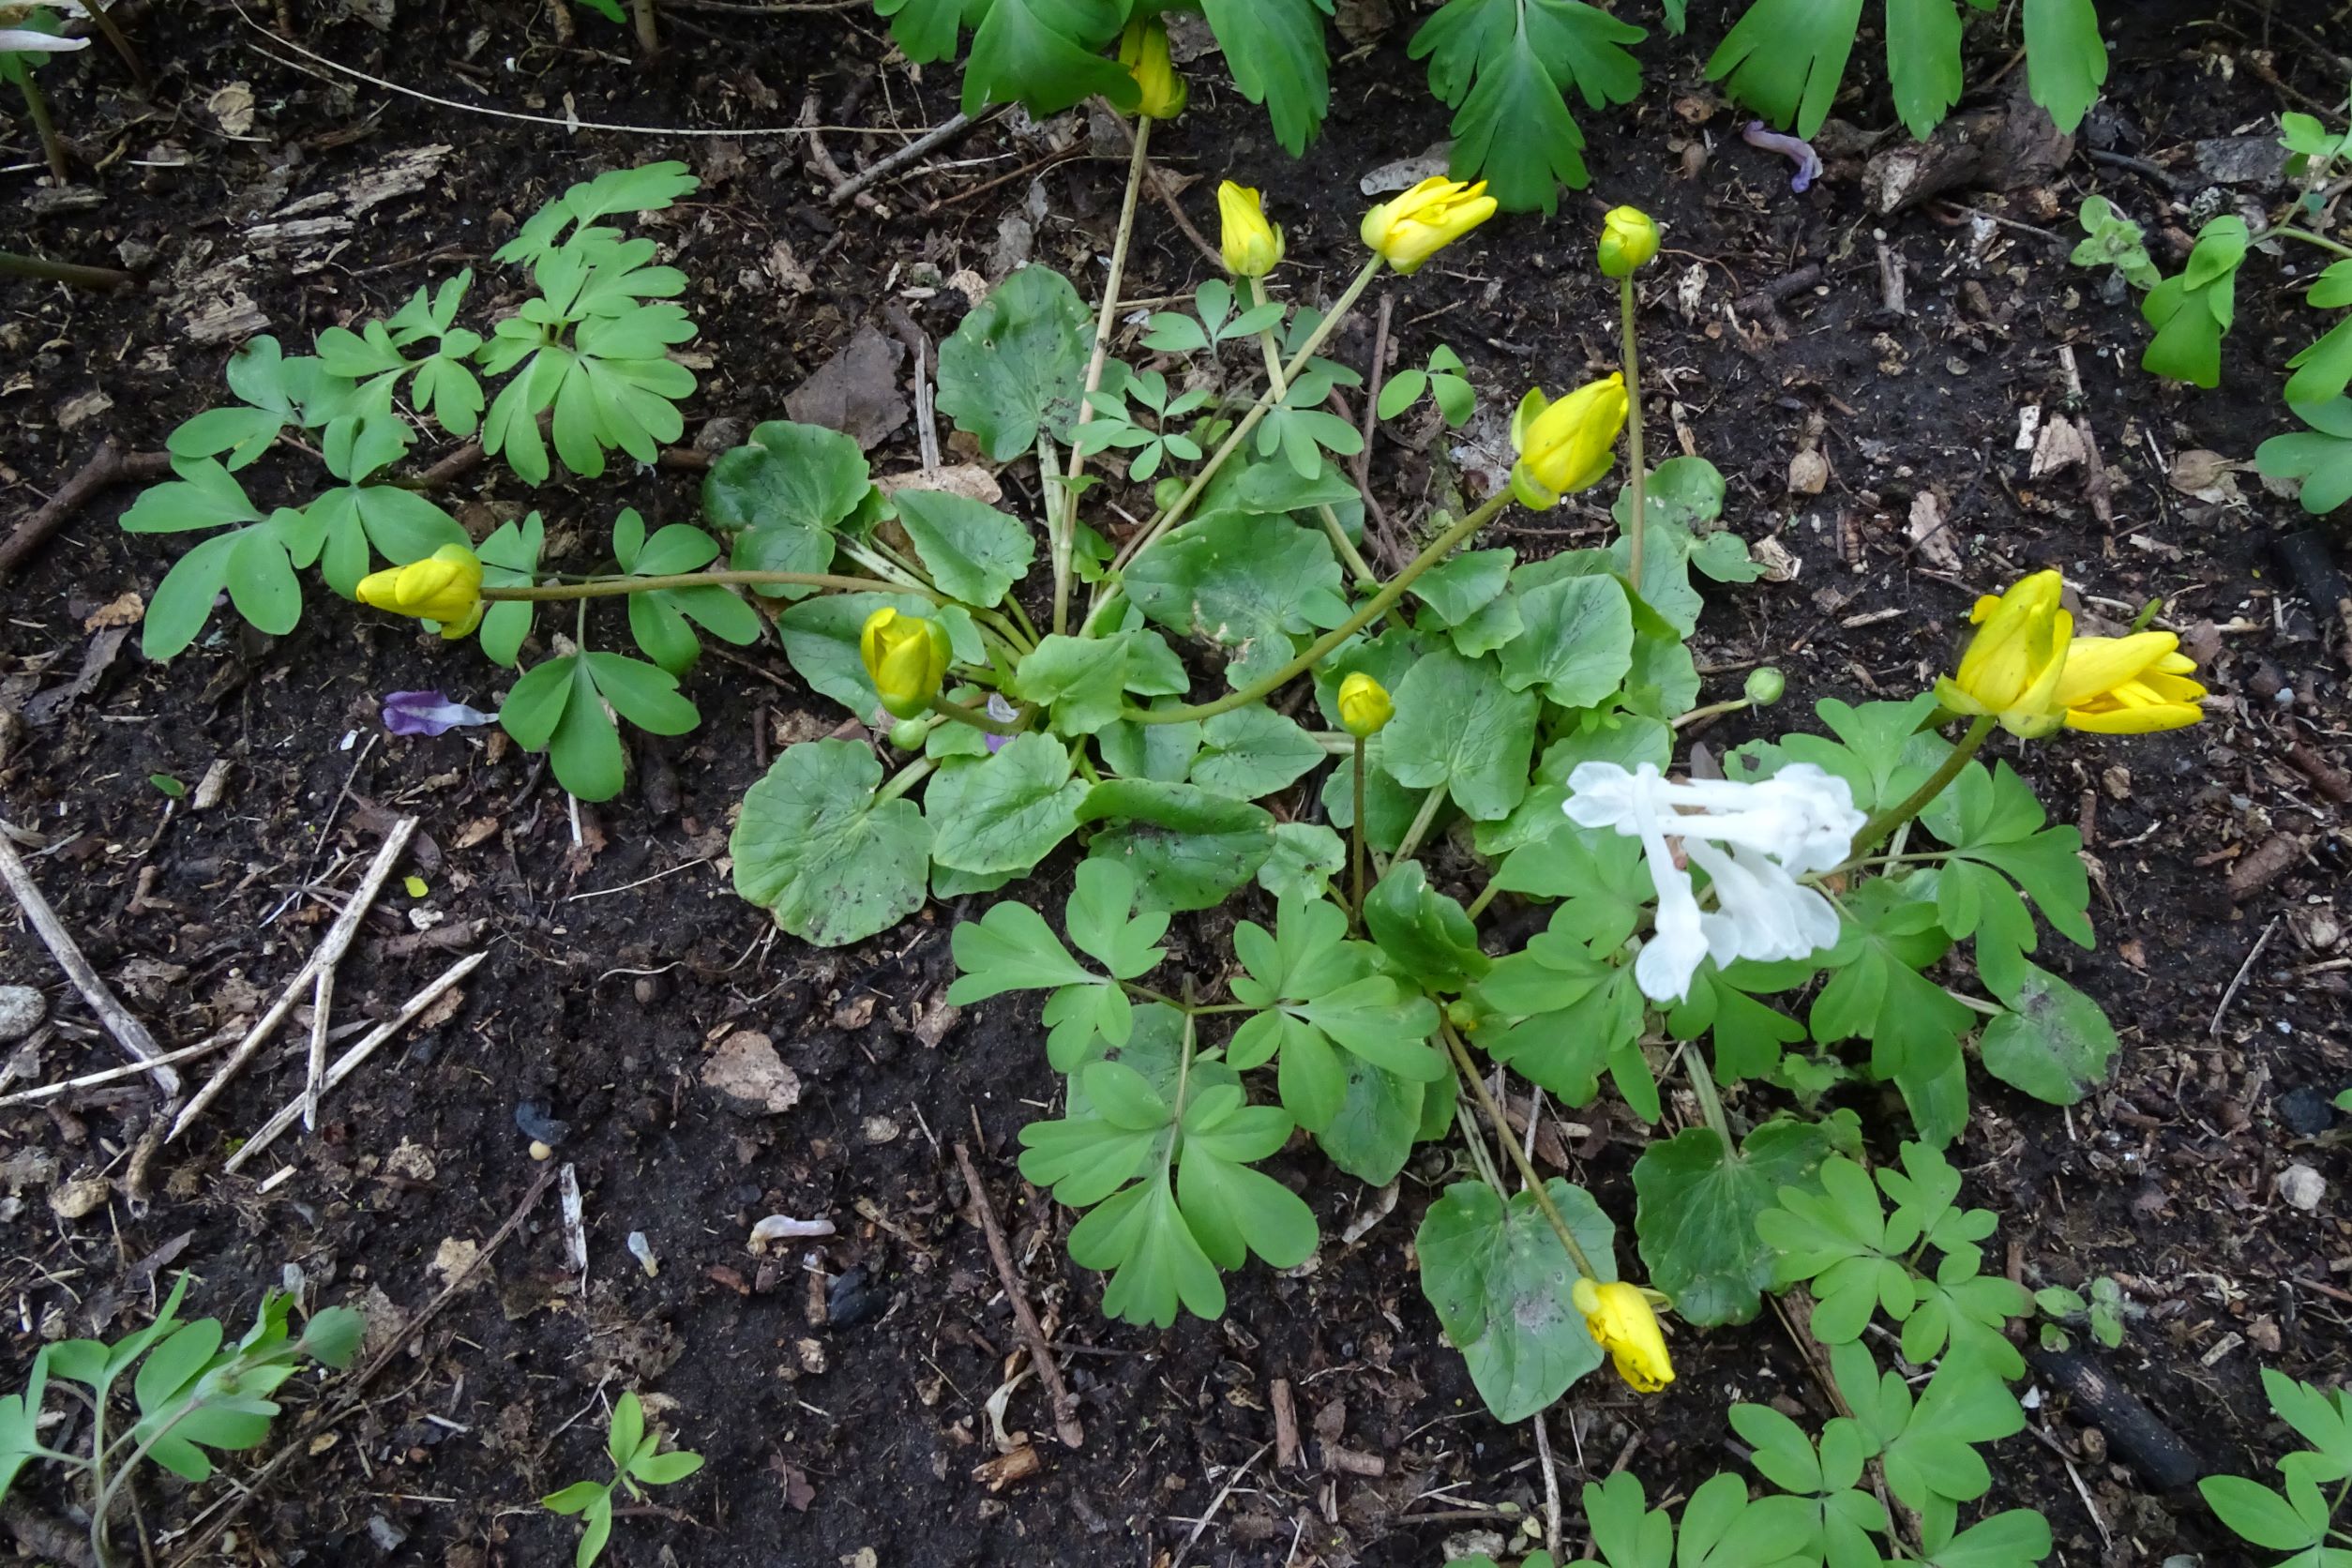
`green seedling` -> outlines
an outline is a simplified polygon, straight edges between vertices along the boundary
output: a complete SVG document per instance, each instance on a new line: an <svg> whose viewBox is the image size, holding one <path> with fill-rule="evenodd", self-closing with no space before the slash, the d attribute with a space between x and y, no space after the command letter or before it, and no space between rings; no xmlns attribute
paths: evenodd
<svg viewBox="0 0 2352 1568"><path fill-rule="evenodd" d="M702 1455L686 1450L660 1453L661 1433L646 1429L641 1399L634 1391L626 1392L615 1404L609 1429L607 1449L616 1471L610 1481L580 1481L542 1499L542 1506L560 1515L579 1515L585 1526L575 1554L575 1568L587 1568L600 1559L611 1534L616 1493L625 1491L631 1500L643 1500L642 1486L672 1485L688 1478L703 1466Z"/></svg>

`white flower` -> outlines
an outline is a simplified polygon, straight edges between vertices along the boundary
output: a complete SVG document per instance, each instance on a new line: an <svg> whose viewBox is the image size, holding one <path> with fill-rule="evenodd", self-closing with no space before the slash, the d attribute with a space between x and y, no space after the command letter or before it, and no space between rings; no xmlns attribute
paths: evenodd
<svg viewBox="0 0 2352 1568"><path fill-rule="evenodd" d="M1867 817L1854 807L1847 782L1812 764L1791 764L1768 780L1670 782L1651 763L1631 773L1615 763L1586 762L1571 774L1565 813L1577 824L1641 838L1658 897L1654 931L1636 961L1636 980L1646 996L1661 1002L1684 1000L1700 961L1711 955L1720 966L1741 959L1799 958L1835 942L1838 916L1823 896L1796 879L1842 865ZM1688 871L1677 865L1666 838L1682 838L1687 854L1711 879L1717 908L1712 913L1700 911Z"/></svg>
<svg viewBox="0 0 2352 1568"><path fill-rule="evenodd" d="M70 38L45 32L21 27L0 27L0 53L49 53L79 51L87 47L89 42L87 38ZM11 20L20 20L26 9L51 8L72 18L88 14L77 0L35 0L30 7L0 8L12 13Z"/></svg>

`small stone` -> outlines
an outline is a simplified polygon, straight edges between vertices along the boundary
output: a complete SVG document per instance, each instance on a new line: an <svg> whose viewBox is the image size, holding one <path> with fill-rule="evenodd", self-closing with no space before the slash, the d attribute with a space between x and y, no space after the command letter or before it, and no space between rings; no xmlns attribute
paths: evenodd
<svg viewBox="0 0 2352 1568"><path fill-rule="evenodd" d="M2277 1190L2282 1199L2296 1209L2305 1212L2314 1212L2327 1193L2327 1184L2317 1171L2299 1162L2288 1166L2277 1178Z"/></svg>
<svg viewBox="0 0 2352 1568"><path fill-rule="evenodd" d="M827 1359L825 1348L822 1342L814 1338L804 1337L797 1341L795 1347L801 1369L806 1373L813 1375L826 1372Z"/></svg>
<svg viewBox="0 0 2352 1568"><path fill-rule="evenodd" d="M112 1195L112 1183L103 1175L88 1175L71 1179L53 1189L49 1199L51 1208L59 1218L70 1221L83 1219L106 1204Z"/></svg>
<svg viewBox="0 0 2352 1568"><path fill-rule="evenodd" d="M901 1128L893 1118L883 1115L871 1115L864 1119L863 1131L866 1140L872 1144L886 1144L894 1141L900 1136Z"/></svg>
<svg viewBox="0 0 2352 1568"><path fill-rule="evenodd" d="M550 1158L554 1151L551 1146L543 1141L534 1140L529 1147L530 1157L535 1162L544 1162Z"/></svg>
<svg viewBox="0 0 2352 1568"><path fill-rule="evenodd" d="M0 986L0 1043L13 1043L28 1035L42 1023L46 1015L46 1000L39 990L25 986Z"/></svg>
<svg viewBox="0 0 2352 1568"><path fill-rule="evenodd" d="M777 1115L791 1110L800 1099L801 1082L792 1068L783 1063L768 1035L744 1031L731 1035L721 1043L701 1069L701 1082L724 1095L732 1108L746 1114Z"/></svg>
<svg viewBox="0 0 2352 1568"><path fill-rule="evenodd" d="M2278 1120L2296 1135L2308 1138L2325 1133L2333 1125L2336 1113L2329 1096L2314 1088L2304 1087L2281 1095L2273 1102L2273 1110Z"/></svg>

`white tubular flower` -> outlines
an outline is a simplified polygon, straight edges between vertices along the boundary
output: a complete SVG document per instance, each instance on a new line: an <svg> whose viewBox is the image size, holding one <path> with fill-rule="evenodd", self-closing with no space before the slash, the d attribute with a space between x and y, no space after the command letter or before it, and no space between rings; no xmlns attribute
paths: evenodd
<svg viewBox="0 0 2352 1568"><path fill-rule="evenodd" d="M1636 979L1645 995L1657 1002L1683 1001L1700 961L1711 954L1720 965L1741 959L1798 958L1834 943L1839 930L1835 912L1819 893L1798 882L1801 876L1830 870L1843 862L1867 817L1854 807L1847 781L1811 764L1793 764L1768 780L1671 782L1647 762L1632 774L1614 762L1586 762L1571 774L1565 813L1579 825L1641 838L1659 898L1655 930L1636 959ZM1688 871L1676 864L1666 838L1682 838L1688 854L1711 879L1717 908L1711 914L1699 912Z"/></svg>
<svg viewBox="0 0 2352 1568"><path fill-rule="evenodd" d="M0 27L0 53L51 53L79 51L88 46L88 38L69 38L33 29L18 27ZM55 10L68 17L80 17L88 14L76 0L34 0L30 6L11 7L0 6L0 11L8 12L8 21L22 20L28 10L44 8Z"/></svg>

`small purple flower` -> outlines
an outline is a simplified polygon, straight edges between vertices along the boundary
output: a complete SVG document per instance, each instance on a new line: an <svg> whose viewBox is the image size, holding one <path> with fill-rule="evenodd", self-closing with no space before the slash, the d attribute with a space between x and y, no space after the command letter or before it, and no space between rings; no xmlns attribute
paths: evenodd
<svg viewBox="0 0 2352 1568"><path fill-rule="evenodd" d="M496 721L497 716L451 701L437 690L390 692L383 699L383 719L385 728L391 734L438 736L454 728L489 725Z"/></svg>
<svg viewBox="0 0 2352 1568"><path fill-rule="evenodd" d="M1797 137L1771 131L1761 120L1749 122L1741 135L1748 143L1762 149L1778 153L1791 160L1796 169L1790 182L1792 191L1801 194L1807 191L1823 172L1823 164L1818 155L1809 143Z"/></svg>
<svg viewBox="0 0 2352 1568"><path fill-rule="evenodd" d="M985 707L989 716L1001 723L1012 723L1018 716L1018 711L1011 701L1000 693L990 693ZM987 733L985 740L988 751L992 755L1001 749L1011 737Z"/></svg>

